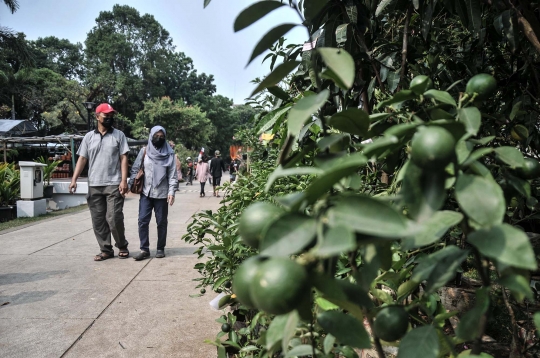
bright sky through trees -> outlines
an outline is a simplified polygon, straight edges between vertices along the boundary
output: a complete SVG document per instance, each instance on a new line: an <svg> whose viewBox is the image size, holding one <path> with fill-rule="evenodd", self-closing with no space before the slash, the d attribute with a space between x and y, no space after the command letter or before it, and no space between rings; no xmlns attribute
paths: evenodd
<svg viewBox="0 0 540 358"><path fill-rule="evenodd" d="M202 0L157 0L151 1L137 0L123 1L93 0L42 0L38 1L26 0L19 0L20 9L12 15L6 6L0 7L0 25L8 27L15 31L25 33L28 40L34 40L39 37L54 36L67 39L73 43L80 42L84 44L87 32L95 25L95 19L101 11L111 11L114 4L128 5L137 9L141 14L150 13L171 34L177 49L193 59L195 67L199 73L214 74L217 93L233 99L235 103L242 103L255 87L250 81L256 77L261 77L270 72L268 61L261 65L263 54L245 69L245 66L255 45L268 30L279 23L299 23L298 16L289 8L279 9L256 24L238 33L233 33L233 21L240 11L256 0L215 0L204 10ZM290 43L302 43L306 37L305 30L298 28L286 35Z"/></svg>

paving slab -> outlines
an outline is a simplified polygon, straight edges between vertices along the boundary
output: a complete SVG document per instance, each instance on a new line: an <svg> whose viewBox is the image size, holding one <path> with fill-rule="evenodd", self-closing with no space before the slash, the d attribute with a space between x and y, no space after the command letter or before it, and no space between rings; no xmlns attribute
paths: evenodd
<svg viewBox="0 0 540 358"><path fill-rule="evenodd" d="M99 252L92 228L89 210L36 223L32 225L0 232L0 244L5 246L0 256L0 357L173 357L210 358L216 356L216 348L202 342L215 337L219 324L214 321L222 313L211 309L208 303L215 294L192 298L188 295L198 293L192 280L199 275L193 268L198 259L192 254L197 248L181 240L193 215L202 210L218 210L221 199L210 196L199 198L198 190L181 189L177 193L175 205L169 211L168 239L165 258L140 261L115 258L101 262L93 262L93 256ZM130 194L126 198L124 209L126 232L132 254L138 252L138 196ZM158 242L155 220L150 225L151 246Z"/></svg>

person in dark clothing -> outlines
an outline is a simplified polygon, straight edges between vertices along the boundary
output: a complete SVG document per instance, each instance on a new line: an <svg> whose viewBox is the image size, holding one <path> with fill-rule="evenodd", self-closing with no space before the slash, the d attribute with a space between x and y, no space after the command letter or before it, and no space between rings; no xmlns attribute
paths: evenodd
<svg viewBox="0 0 540 358"><path fill-rule="evenodd" d="M225 170L225 165L219 150L215 150L215 158L211 159L210 170L210 174L212 177L212 182L214 191L213 195L217 197L221 197L220 196L216 188L220 185L222 174Z"/></svg>

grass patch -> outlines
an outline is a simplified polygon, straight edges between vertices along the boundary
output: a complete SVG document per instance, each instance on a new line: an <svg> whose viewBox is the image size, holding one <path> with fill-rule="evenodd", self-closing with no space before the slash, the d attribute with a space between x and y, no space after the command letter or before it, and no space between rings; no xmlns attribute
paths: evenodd
<svg viewBox="0 0 540 358"><path fill-rule="evenodd" d="M82 211L88 208L88 204L84 204L79 206L69 208L62 210L58 210L46 213L47 214L36 217L27 217L17 218L8 222L0 223L0 231L9 229L28 224L48 219L68 214L77 212Z"/></svg>

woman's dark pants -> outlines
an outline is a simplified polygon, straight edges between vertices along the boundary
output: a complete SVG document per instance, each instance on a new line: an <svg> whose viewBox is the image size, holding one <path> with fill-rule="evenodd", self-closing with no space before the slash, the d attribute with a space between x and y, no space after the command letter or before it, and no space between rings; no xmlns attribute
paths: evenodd
<svg viewBox="0 0 540 358"><path fill-rule="evenodd" d="M152 210L154 210L156 217L158 239L157 246L157 250L164 250L166 243L168 220L168 207L167 198L159 199L151 198L141 194L139 205L139 215L138 224L140 243L140 249L143 251L149 252L149 225L152 215Z"/></svg>

